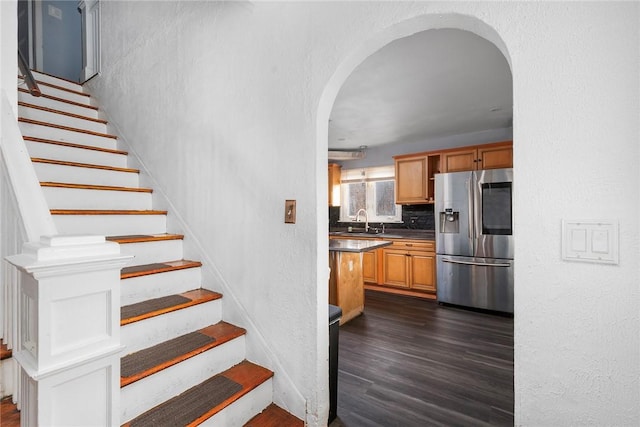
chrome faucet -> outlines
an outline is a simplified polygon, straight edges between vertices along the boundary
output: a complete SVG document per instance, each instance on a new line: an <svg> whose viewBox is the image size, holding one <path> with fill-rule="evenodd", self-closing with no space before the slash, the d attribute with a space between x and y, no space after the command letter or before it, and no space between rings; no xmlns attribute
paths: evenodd
<svg viewBox="0 0 640 427"><path fill-rule="evenodd" d="M365 232L368 232L369 228L368 221L368 215L366 210L365 209L361 209L359 210L358 210L356 215L355 218L355 222L359 222L359 217L361 212L363 212L365 216Z"/></svg>

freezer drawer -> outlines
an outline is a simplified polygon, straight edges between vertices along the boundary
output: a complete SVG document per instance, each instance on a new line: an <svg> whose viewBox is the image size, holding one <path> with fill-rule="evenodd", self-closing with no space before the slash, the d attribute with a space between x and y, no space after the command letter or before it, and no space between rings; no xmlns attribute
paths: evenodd
<svg viewBox="0 0 640 427"><path fill-rule="evenodd" d="M437 296L439 302L447 303L470 307L513 313L513 260L508 259L479 258L442 255L437 255Z"/></svg>

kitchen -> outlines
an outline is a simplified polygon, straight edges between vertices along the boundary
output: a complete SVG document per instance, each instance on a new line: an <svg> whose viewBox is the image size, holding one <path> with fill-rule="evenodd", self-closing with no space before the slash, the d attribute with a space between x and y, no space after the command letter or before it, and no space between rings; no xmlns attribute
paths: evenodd
<svg viewBox="0 0 640 427"><path fill-rule="evenodd" d="M328 204L330 250L335 242L353 241L386 242L386 246L360 252L360 276L362 305L341 322L349 328L349 322L367 323L367 301L372 300L375 308L382 297L398 295L412 299L391 299L387 303L407 307L423 302L435 308L438 302L458 310L463 307L491 316L508 317L513 315L513 248L511 201L513 176L513 143L511 135L511 76L508 64L497 48L485 40L466 32L453 30L431 30L396 41L367 58L346 81L336 100L329 124ZM330 284L330 303L340 305L339 293L340 283L333 280ZM475 203L488 220L476 220L464 209ZM467 244L451 240L456 236L473 235L476 227L478 238ZM476 254L460 252L460 246L474 244L482 250ZM476 175L482 178L476 186L468 182ZM460 194L451 193L451 188L456 185L463 190ZM457 183L443 180L449 176L459 178ZM478 258L453 257L449 255L474 255ZM422 142L409 141L417 135L423 138ZM439 88L434 91L433 82L437 78ZM472 193L477 193L473 202L468 199ZM500 200L493 210L489 204ZM354 293L351 289L343 301ZM507 246L500 255L498 248ZM496 173L504 175L491 179Z"/></svg>

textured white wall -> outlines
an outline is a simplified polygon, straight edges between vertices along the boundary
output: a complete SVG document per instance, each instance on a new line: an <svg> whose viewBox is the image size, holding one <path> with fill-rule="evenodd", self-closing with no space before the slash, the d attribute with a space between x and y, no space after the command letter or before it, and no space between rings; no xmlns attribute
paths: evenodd
<svg viewBox="0 0 640 427"><path fill-rule="evenodd" d="M326 356L327 233L326 184L326 121L337 90L350 71L369 54L396 37L445 25L474 31L495 43L505 54L512 68L514 91L514 151L517 186L515 198L516 222L515 359L516 423L520 425L636 425L640 422L639 215L639 98L638 3L417 2L293 3L103 2L103 73L90 84L104 106L199 240L223 280L273 347L279 359L306 399L309 425L322 425L327 409ZM620 265L567 264L560 259L560 221L564 218L614 218L620 222ZM297 225L283 225L284 199L298 199ZM276 400L286 400L286 390L277 389Z"/></svg>
<svg viewBox="0 0 640 427"><path fill-rule="evenodd" d="M17 91L15 90L17 82L17 25L17 1L13 0L0 1L0 58L3 58L0 62L0 89L4 90L10 103L14 109L14 114L17 114Z"/></svg>

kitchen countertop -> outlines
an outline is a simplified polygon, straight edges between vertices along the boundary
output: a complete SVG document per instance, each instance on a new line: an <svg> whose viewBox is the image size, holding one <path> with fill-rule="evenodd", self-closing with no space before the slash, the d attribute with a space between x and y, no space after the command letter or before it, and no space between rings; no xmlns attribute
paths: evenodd
<svg viewBox="0 0 640 427"><path fill-rule="evenodd" d="M435 231L433 230L397 229L388 229L383 233L376 234L370 233L364 233L364 229L354 229L353 232L348 232L346 228L331 228L328 236L348 237L351 236L360 238L364 237L376 239L401 239L424 240L435 240Z"/></svg>
<svg viewBox="0 0 640 427"><path fill-rule="evenodd" d="M392 241L380 240L365 240L343 239L335 239L329 241L329 252L364 252L372 250L391 245Z"/></svg>

